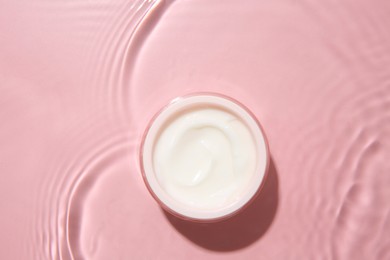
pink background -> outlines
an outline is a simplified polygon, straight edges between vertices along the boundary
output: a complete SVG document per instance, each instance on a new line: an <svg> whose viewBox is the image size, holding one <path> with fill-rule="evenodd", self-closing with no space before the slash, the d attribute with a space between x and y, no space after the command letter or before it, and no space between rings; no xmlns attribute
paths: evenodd
<svg viewBox="0 0 390 260"><path fill-rule="evenodd" d="M0 259L322 259L390 259L390 101L390 2L385 0L265 1L200 0L154 1L98 0L94 1L0 0ZM272 159L270 174L263 191L254 203L243 213L227 221L214 224L196 224L180 220L163 212L153 200L142 182L138 161L138 149L144 129L154 113L173 98L198 91L211 91L228 95L242 102L252 110L263 125L269 140Z"/></svg>

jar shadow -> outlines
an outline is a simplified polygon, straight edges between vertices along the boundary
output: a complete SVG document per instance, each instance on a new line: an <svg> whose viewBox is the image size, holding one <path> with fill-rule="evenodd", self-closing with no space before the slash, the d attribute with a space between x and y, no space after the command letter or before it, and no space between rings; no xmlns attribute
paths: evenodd
<svg viewBox="0 0 390 260"><path fill-rule="evenodd" d="M197 223L181 219L164 210L163 211L170 224L180 233L195 244L203 248L214 251L233 251L245 248L261 238L267 231L272 224L277 211L278 201L278 178L276 168L271 157L268 175L263 187L259 194L250 205L241 212L234 216L221 222L209 223Z"/></svg>

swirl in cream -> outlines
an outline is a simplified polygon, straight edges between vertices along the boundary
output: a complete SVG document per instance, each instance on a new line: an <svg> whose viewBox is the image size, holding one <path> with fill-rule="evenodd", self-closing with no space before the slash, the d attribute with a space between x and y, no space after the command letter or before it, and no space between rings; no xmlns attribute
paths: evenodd
<svg viewBox="0 0 390 260"><path fill-rule="evenodd" d="M250 181L254 173L256 165L256 149L252 135L247 126L235 115L229 111L216 107L198 107L181 113L167 124L156 141L153 163L157 178L161 185L170 196L181 203L202 209L219 208L231 204L238 200L241 194Z"/></svg>

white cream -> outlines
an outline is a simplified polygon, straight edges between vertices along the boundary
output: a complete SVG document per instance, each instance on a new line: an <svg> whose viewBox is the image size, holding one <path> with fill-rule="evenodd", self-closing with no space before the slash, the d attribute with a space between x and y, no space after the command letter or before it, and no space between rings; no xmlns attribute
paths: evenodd
<svg viewBox="0 0 390 260"><path fill-rule="evenodd" d="M141 153L141 164L145 181L153 196L165 208L176 214L194 219L205 220L218 219L236 212L246 204L257 192L264 178L269 157L265 138L257 122L249 112L235 101L214 95L199 95L179 99L167 106L152 122L143 141Z"/></svg>
<svg viewBox="0 0 390 260"><path fill-rule="evenodd" d="M256 149L252 135L244 123L234 115L218 108L200 108L189 110L179 115L163 130L156 143L153 162L158 181L167 192L175 199L181 203L204 209L220 208L236 201L240 198L243 189L247 187L250 180L254 173L256 164Z"/></svg>

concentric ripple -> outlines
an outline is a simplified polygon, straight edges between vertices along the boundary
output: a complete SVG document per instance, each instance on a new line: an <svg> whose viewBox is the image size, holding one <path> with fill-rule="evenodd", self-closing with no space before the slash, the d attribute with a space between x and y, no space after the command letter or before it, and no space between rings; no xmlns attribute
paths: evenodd
<svg viewBox="0 0 390 260"><path fill-rule="evenodd" d="M3 176L0 185L0 229L0 259L215 259L390 259L390 81L390 4L387 0L264 1L250 0L243 3L232 0L201 1L197 0L158 0L36 1L18 0L0 4L0 167ZM163 213L153 201L144 186L139 172L138 149L144 129L153 115L173 98L199 91L219 92L241 101L253 111L264 127L269 140L274 166L273 178L277 185L268 184L260 202L242 216L246 223L242 230L239 222L194 226ZM262 214L261 209L273 211Z"/></svg>

